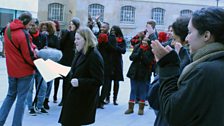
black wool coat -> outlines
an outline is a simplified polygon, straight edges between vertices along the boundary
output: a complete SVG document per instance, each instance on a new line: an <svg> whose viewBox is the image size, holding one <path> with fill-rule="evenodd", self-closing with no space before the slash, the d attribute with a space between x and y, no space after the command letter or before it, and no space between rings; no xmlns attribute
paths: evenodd
<svg viewBox="0 0 224 126"><path fill-rule="evenodd" d="M78 87L71 87L66 98L65 102L64 102L59 121L62 125L67 126L78 126L90 124L95 122L96 107L98 92L99 94L99 87L102 85L103 81L103 60L100 54L96 48L90 48L86 55L81 55L78 53L74 59L70 73L71 80L73 78L77 78L78 80Z"/></svg>
<svg viewBox="0 0 224 126"><path fill-rule="evenodd" d="M112 53L115 49L115 47L116 39L114 35L109 35L108 33L108 42L106 43L102 42L104 43L99 43L98 46L98 48L103 58L104 62L104 78L109 79L107 78L111 78L112 72Z"/></svg>
<svg viewBox="0 0 224 126"><path fill-rule="evenodd" d="M118 81L122 81L124 80L123 73L123 63L122 54L125 54L126 50L126 44L124 40L123 41L123 42L118 43L117 41L115 44L114 51L111 52L112 58L112 63L111 61L112 67L112 72L111 79L114 80Z"/></svg>
<svg viewBox="0 0 224 126"><path fill-rule="evenodd" d="M75 47L74 43L75 33L76 32L72 31L65 30L63 31L62 32L60 43L60 50L61 50L63 55L59 63L63 65L70 66L71 66L75 53Z"/></svg>
<svg viewBox="0 0 224 126"><path fill-rule="evenodd" d="M180 68L179 59L175 51L171 51L170 53L165 56L158 62L159 68L160 81L161 85L159 91L161 110L170 126L224 126L224 99L223 101L224 93L224 83L223 85L224 80L223 76L224 66L224 53L211 57L205 61L199 63L194 67L192 69L185 78L180 81L179 86L177 86L177 82L180 74L179 71Z"/></svg>

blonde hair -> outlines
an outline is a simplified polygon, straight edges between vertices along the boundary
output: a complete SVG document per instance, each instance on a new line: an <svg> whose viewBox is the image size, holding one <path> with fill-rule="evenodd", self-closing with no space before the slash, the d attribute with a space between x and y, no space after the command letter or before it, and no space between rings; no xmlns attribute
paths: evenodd
<svg viewBox="0 0 224 126"><path fill-rule="evenodd" d="M85 42L83 50L83 54L86 54L90 46L91 47L95 47L97 43L97 39L91 30L87 27L80 27L77 31L76 33L78 33L84 38Z"/></svg>

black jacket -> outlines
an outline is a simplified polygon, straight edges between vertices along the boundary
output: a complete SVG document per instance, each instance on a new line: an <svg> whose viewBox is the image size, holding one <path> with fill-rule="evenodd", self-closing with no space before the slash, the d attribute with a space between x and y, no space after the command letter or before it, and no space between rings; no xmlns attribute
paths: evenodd
<svg viewBox="0 0 224 126"><path fill-rule="evenodd" d="M60 50L61 50L63 55L60 61L60 62L62 65L71 66L75 53L75 46L74 44L75 32L66 30L64 31L62 31L62 33L60 43Z"/></svg>
<svg viewBox="0 0 224 126"><path fill-rule="evenodd" d="M153 80L152 85L150 89L149 88L148 97L148 101L151 107L158 112L156 118L155 123L154 121L154 126L169 126L163 114L160 109L159 102L159 90L160 84L159 77L158 75L154 78L154 82ZM189 57L189 53L183 46L180 50L179 54L180 62L180 72L182 72L183 68L191 62L190 55Z"/></svg>
<svg viewBox="0 0 224 126"><path fill-rule="evenodd" d="M123 38L123 42L116 42L115 44L114 51L110 52L112 53L112 75L111 79L114 80L118 81L122 81L124 80L123 73L123 63L122 54L125 54L126 50L126 44Z"/></svg>
<svg viewBox="0 0 224 126"><path fill-rule="evenodd" d="M154 58L154 56L151 50L152 49L146 50L148 51L144 51L140 48L140 44L139 44L137 45L136 45L132 53L129 58L132 62L130 67L129 68L127 75L130 79L146 81L150 81L151 77L152 70L150 66L150 63L153 62Z"/></svg>
<svg viewBox="0 0 224 126"><path fill-rule="evenodd" d="M106 78L110 78L112 74L112 52L116 50L115 49L116 39L114 35L112 35L108 34L108 41L107 43L103 42L104 43L98 43L98 47L99 51L101 54L103 58L104 62L104 77Z"/></svg>
<svg viewBox="0 0 224 126"><path fill-rule="evenodd" d="M224 94L224 83L223 85L224 80L223 76L224 66L224 55L223 53L210 58L198 64L189 72L188 76L180 82L179 88L176 84L180 74L179 69L179 60L177 54L173 51L167 55L160 60L158 64L159 64L159 68L160 82L161 84L159 92L160 92L160 103L162 111L166 118L170 126L224 126L224 99L223 101Z"/></svg>

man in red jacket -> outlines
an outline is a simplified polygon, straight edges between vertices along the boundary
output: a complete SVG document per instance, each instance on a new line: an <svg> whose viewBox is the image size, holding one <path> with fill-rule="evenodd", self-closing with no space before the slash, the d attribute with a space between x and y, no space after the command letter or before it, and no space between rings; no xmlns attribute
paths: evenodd
<svg viewBox="0 0 224 126"><path fill-rule="evenodd" d="M32 19L32 15L28 12L23 12L19 17L19 19L16 19L7 26L4 36L5 42L6 63L8 75L8 80L9 86L7 95L1 107L0 112L0 126L3 126L5 122L11 108L16 98L17 98L14 114L12 125L15 126L22 126L22 121L24 113L25 106L25 102L29 88L30 88L31 81L35 72L34 68L34 64L33 61L35 57L35 53L34 52L35 46L32 42L31 38L27 30Z"/></svg>

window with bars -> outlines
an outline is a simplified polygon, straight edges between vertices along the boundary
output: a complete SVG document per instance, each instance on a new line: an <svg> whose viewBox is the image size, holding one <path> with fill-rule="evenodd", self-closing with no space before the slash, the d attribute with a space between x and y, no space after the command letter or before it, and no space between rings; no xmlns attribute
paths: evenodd
<svg viewBox="0 0 224 126"><path fill-rule="evenodd" d="M191 10L185 9L187 10L181 10L180 12L180 16L191 16L193 12Z"/></svg>
<svg viewBox="0 0 224 126"><path fill-rule="evenodd" d="M161 8L153 8L152 11L152 19L154 19L155 20L157 25L163 25L164 23L164 16L165 10Z"/></svg>
<svg viewBox="0 0 224 126"><path fill-rule="evenodd" d="M121 7L120 21L121 23L134 24L135 22L135 8L131 6L125 6Z"/></svg>
<svg viewBox="0 0 224 126"><path fill-rule="evenodd" d="M52 3L48 5L48 19L51 20L63 21L63 13L64 5L57 3Z"/></svg>
<svg viewBox="0 0 224 126"><path fill-rule="evenodd" d="M92 4L90 5L89 5L88 9L88 13L93 19L97 16L101 15L99 20L102 21L103 21L104 17L104 6L99 4Z"/></svg>

